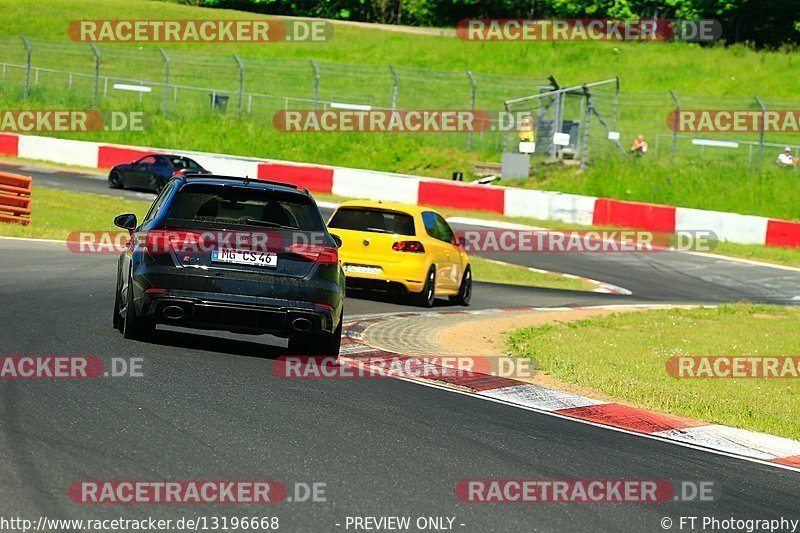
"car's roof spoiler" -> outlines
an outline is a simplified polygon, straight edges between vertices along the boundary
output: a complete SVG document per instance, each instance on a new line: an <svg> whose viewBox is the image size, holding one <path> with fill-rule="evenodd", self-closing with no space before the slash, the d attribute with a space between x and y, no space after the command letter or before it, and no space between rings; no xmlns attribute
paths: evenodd
<svg viewBox="0 0 800 533"><path fill-rule="evenodd" d="M297 190L306 194L310 194L306 188L293 184L276 181L260 179L253 180L247 176L243 177L237 176L228 176L212 174L186 173L179 176L179 178L185 181L188 178L215 179L225 179L242 181L245 185L253 181L260 183L284 187Z"/></svg>

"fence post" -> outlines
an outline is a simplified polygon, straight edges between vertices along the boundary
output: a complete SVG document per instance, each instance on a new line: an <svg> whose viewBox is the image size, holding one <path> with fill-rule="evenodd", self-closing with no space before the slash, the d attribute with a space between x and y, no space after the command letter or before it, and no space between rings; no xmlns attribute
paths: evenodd
<svg viewBox="0 0 800 533"><path fill-rule="evenodd" d="M617 120L619 101L620 86L619 77L615 77L616 81L616 87L614 105L614 118L613 116L614 131L617 131Z"/></svg>
<svg viewBox="0 0 800 533"><path fill-rule="evenodd" d="M91 47L95 56L94 86L93 97L93 101L92 108L95 109L98 107L99 75L100 66L101 58L100 53L98 49L94 43L90 42L89 44Z"/></svg>
<svg viewBox="0 0 800 533"><path fill-rule="evenodd" d="M673 135L670 158L670 162L673 162L677 146L677 138L679 122L680 103L678 98L674 91L670 90L669 89L669 93L673 100L675 104L674 114Z"/></svg>
<svg viewBox="0 0 800 533"><path fill-rule="evenodd" d="M473 119L472 123L475 124L474 117L475 107L476 101L477 83L475 78L470 70L467 70L466 73L470 80L471 84L471 99L470 103ZM472 152L473 142L473 130L474 129L470 128L467 138L467 150Z"/></svg>
<svg viewBox="0 0 800 533"><path fill-rule="evenodd" d="M32 49L29 40L23 34L22 39L26 47L27 52L26 55L26 72L25 77L24 96L27 100L29 93L29 85L30 79L31 61Z"/></svg>
<svg viewBox="0 0 800 533"><path fill-rule="evenodd" d="M393 111L396 109L397 98L399 85L399 79L397 73L395 69L392 65L389 65L389 68L392 74L393 78L392 99L392 103L391 107Z"/></svg>
<svg viewBox="0 0 800 533"><path fill-rule="evenodd" d="M584 84L583 88L584 96L583 94L584 106L583 114L584 124L582 125L583 135L581 151L580 169L584 169L586 165L588 150L588 133L590 121L589 119L590 109L592 105L591 102L591 96L588 89Z"/></svg>
<svg viewBox="0 0 800 533"><path fill-rule="evenodd" d="M319 69L315 61L311 58L310 62L315 74L314 81L314 97L313 95L314 103L313 110L316 111L317 109L319 93L320 73Z"/></svg>
<svg viewBox="0 0 800 533"><path fill-rule="evenodd" d="M165 79L164 98L163 111L165 118L168 114L169 89L170 75L170 59L169 57L163 48L158 48L164 58L165 62Z"/></svg>
<svg viewBox="0 0 800 533"><path fill-rule="evenodd" d="M238 88L237 105L237 115L240 119L241 115L241 111L243 90L244 70L244 65L243 63L237 54L233 54L234 57L238 64L239 68Z"/></svg>
<svg viewBox="0 0 800 533"><path fill-rule="evenodd" d="M756 172L760 173L763 155L764 141L765 119L766 106L760 97L756 96L755 98L757 102L761 109L761 120L759 130L759 143L758 156L756 164Z"/></svg>
<svg viewBox="0 0 800 533"><path fill-rule="evenodd" d="M557 92L555 96L553 115L554 116L553 121L552 136L553 140L555 137L555 133L559 132L561 127L560 122L561 93L562 92ZM550 155L551 159L555 159L557 152L557 147L555 142L551 142Z"/></svg>

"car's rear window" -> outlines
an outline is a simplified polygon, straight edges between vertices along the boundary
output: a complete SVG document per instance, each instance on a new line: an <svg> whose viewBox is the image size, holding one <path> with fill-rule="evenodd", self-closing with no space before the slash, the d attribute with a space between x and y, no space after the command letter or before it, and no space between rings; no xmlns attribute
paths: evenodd
<svg viewBox="0 0 800 533"><path fill-rule="evenodd" d="M222 186L202 184L188 184L181 189L172 200L166 220L172 223L201 223L205 225L223 224L230 225L256 225L264 227L284 227L306 231L324 231L324 224L317 208L308 196L287 192L254 188Z"/></svg>
<svg viewBox="0 0 800 533"><path fill-rule="evenodd" d="M185 157L173 157L169 159L169 160L174 167L176 168L183 169L200 170L203 168L193 160Z"/></svg>
<svg viewBox="0 0 800 533"><path fill-rule="evenodd" d="M415 236L414 222L413 217L408 214L385 210L362 208L346 207L338 210L329 223L329 227L332 228L370 232L396 234L410 236Z"/></svg>

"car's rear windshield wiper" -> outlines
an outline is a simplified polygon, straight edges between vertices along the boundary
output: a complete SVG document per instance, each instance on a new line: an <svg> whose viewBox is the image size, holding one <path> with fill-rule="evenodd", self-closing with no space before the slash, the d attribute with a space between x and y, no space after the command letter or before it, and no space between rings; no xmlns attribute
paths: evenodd
<svg viewBox="0 0 800 533"><path fill-rule="evenodd" d="M300 228L292 226L288 226L276 223L253 218L251 217L244 217L246 224L263 226L280 228L285 229L296 230Z"/></svg>

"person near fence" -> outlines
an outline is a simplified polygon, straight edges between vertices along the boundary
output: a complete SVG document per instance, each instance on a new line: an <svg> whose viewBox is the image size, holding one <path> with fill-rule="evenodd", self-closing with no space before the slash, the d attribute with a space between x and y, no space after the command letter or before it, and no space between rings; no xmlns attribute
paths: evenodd
<svg viewBox="0 0 800 533"><path fill-rule="evenodd" d="M522 121L518 132L519 142L535 142L535 128L533 120L531 116L527 116L522 119Z"/></svg>
<svg viewBox="0 0 800 533"><path fill-rule="evenodd" d="M786 147L784 152L778 155L777 163L782 166L797 166L800 160L792 155L790 147Z"/></svg>
<svg viewBox="0 0 800 533"><path fill-rule="evenodd" d="M648 143L644 140L643 135L639 134L635 140L631 148L631 152L632 152L638 155L642 155L646 153L648 149Z"/></svg>

